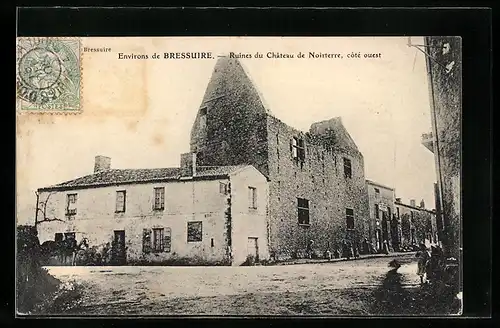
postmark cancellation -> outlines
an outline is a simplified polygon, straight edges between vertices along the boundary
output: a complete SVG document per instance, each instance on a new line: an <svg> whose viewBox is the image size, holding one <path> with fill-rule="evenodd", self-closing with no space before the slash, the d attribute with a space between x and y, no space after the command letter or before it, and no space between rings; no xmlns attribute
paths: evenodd
<svg viewBox="0 0 500 328"><path fill-rule="evenodd" d="M79 38L17 38L16 72L17 112L52 113L73 113L81 111L81 77L81 43Z"/></svg>

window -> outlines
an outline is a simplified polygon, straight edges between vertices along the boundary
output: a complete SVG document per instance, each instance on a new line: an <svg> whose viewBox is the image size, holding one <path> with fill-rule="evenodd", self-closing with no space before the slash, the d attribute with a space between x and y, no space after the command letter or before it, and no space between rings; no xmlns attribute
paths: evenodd
<svg viewBox="0 0 500 328"><path fill-rule="evenodd" d="M116 194L116 207L115 211L116 213L125 212L126 196L126 191L117 191Z"/></svg>
<svg viewBox="0 0 500 328"><path fill-rule="evenodd" d="M188 222L187 225L187 241L190 242L198 242L202 241L202 222L200 221L194 221L192 222Z"/></svg>
<svg viewBox="0 0 500 328"><path fill-rule="evenodd" d="M214 238L211 238L211 246L213 249L214 245Z"/></svg>
<svg viewBox="0 0 500 328"><path fill-rule="evenodd" d="M200 129L204 130L206 127L207 118L206 120L207 114L207 107L204 107L200 109L200 119L199 123L200 125Z"/></svg>
<svg viewBox="0 0 500 328"><path fill-rule="evenodd" d="M67 232L69 233L64 233L64 238L65 240L70 239L75 239L75 237L76 239L75 232Z"/></svg>
<svg viewBox="0 0 500 328"><path fill-rule="evenodd" d="M220 182L219 187L219 191L221 194L226 195L228 194L228 185L226 183Z"/></svg>
<svg viewBox="0 0 500 328"><path fill-rule="evenodd" d="M309 200L300 198L297 198L298 202L298 223L301 224L308 225L310 224L309 209Z"/></svg>
<svg viewBox="0 0 500 328"><path fill-rule="evenodd" d="M63 240L63 234L61 233L55 233L55 236L54 241L59 242Z"/></svg>
<svg viewBox="0 0 500 328"><path fill-rule="evenodd" d="M379 205L377 204L375 204L375 218L378 219L380 218L379 207Z"/></svg>
<svg viewBox="0 0 500 328"><path fill-rule="evenodd" d="M374 188L374 190L376 194L376 195L380 195L380 190L378 188Z"/></svg>
<svg viewBox="0 0 500 328"><path fill-rule="evenodd" d="M399 220L400 216L400 211L399 207L396 207L397 213L397 217Z"/></svg>
<svg viewBox="0 0 500 328"><path fill-rule="evenodd" d="M143 253L147 254L152 252L156 253L161 252L171 252L171 229L167 227L168 228L163 228L143 229Z"/></svg>
<svg viewBox="0 0 500 328"><path fill-rule="evenodd" d="M352 171L351 160L347 158L345 158L343 159L344 165L344 176L347 178L352 178Z"/></svg>
<svg viewBox="0 0 500 328"><path fill-rule="evenodd" d="M67 197L66 215L75 215L77 212L76 208L77 200L77 195L76 193L74 194L68 194Z"/></svg>
<svg viewBox="0 0 500 328"><path fill-rule="evenodd" d="M296 137L293 137L292 140L291 150L292 152L292 158L302 162L305 160L305 150L304 139Z"/></svg>
<svg viewBox="0 0 500 328"><path fill-rule="evenodd" d="M304 161L305 159L305 150L304 141L301 137L299 140L298 138L298 158L300 161Z"/></svg>
<svg viewBox="0 0 500 328"><path fill-rule="evenodd" d="M164 210L165 196L165 188L163 187L157 187L159 188L154 188L154 210Z"/></svg>
<svg viewBox="0 0 500 328"><path fill-rule="evenodd" d="M257 197L256 188L252 187L248 187L249 207L249 208L254 209L258 208L257 207Z"/></svg>
<svg viewBox="0 0 500 328"><path fill-rule="evenodd" d="M164 229L162 228L154 228L153 230L152 228L153 234L153 246L152 248L153 252L160 252L164 251Z"/></svg>
<svg viewBox="0 0 500 328"><path fill-rule="evenodd" d="M353 209L346 208L346 219L347 229L350 230L354 230L354 213Z"/></svg>
<svg viewBox="0 0 500 328"><path fill-rule="evenodd" d="M298 157L298 151L297 146L298 148L298 142L296 137L293 137L292 140L292 158L297 159Z"/></svg>

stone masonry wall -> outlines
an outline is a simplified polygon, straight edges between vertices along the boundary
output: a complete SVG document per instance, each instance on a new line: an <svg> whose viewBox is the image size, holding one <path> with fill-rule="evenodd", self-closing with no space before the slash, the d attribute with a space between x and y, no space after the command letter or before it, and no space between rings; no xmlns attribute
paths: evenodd
<svg viewBox="0 0 500 328"><path fill-rule="evenodd" d="M434 127L437 132L437 144L438 168L441 173L440 187L442 191L442 203L443 217L445 221L445 233L442 237L446 248L454 258L459 258L460 240L461 213L460 206L461 138L462 57L461 52L461 39L457 37L430 37L425 39L428 45L429 54L434 60L428 60L428 67L430 71L430 85L432 90L434 114L432 118Z"/></svg>
<svg viewBox="0 0 500 328"><path fill-rule="evenodd" d="M322 144L317 144L312 136L290 127L273 117L269 116L268 121L268 131L270 191L270 221L271 249L276 257L281 258L303 255L308 241L312 239L319 255L328 250L333 251L345 238L349 238L346 223L346 208L353 208L355 217L355 230L352 234L358 241L369 237L369 223L368 202L365 184L363 156L358 152L338 149L334 150L328 149ZM302 166L293 159L290 147L291 139L295 136L301 136L305 138L306 153L305 161ZM308 199L310 211L310 225L298 225L297 197ZM351 159L352 163L352 178L344 178L343 157Z"/></svg>

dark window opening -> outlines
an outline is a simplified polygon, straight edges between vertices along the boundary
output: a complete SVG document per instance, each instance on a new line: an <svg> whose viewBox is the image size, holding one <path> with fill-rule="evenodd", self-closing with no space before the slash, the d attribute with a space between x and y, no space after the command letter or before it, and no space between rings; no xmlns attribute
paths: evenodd
<svg viewBox="0 0 500 328"><path fill-rule="evenodd" d="M298 220L299 224L309 225L310 224L309 207L309 200L300 198L297 198L298 202Z"/></svg>
<svg viewBox="0 0 500 328"><path fill-rule="evenodd" d="M195 221L191 222L187 222L187 242L201 242L202 240L202 222L200 221Z"/></svg>
<svg viewBox="0 0 500 328"><path fill-rule="evenodd" d="M377 204L375 204L375 218L379 219L380 217L379 209L379 205Z"/></svg>
<svg viewBox="0 0 500 328"><path fill-rule="evenodd" d="M214 245L214 240L215 239L211 238L211 246L213 249Z"/></svg>
<svg viewBox="0 0 500 328"><path fill-rule="evenodd" d="M292 158L300 162L304 162L305 158L305 146L304 139L297 137L293 137L292 140Z"/></svg>
<svg viewBox="0 0 500 328"><path fill-rule="evenodd" d="M351 160L347 158L345 158L343 159L344 163L344 176L347 178L352 178L352 167Z"/></svg>
<svg viewBox="0 0 500 328"><path fill-rule="evenodd" d="M374 188L376 194L380 194L380 190L378 188Z"/></svg>
<svg viewBox="0 0 500 328"><path fill-rule="evenodd" d="M55 233L55 238L53 239L57 242L59 242L63 240L63 234L61 233Z"/></svg>
<svg viewBox="0 0 500 328"><path fill-rule="evenodd" d="M346 219L347 229L350 230L354 230L354 213L353 209L346 208Z"/></svg>

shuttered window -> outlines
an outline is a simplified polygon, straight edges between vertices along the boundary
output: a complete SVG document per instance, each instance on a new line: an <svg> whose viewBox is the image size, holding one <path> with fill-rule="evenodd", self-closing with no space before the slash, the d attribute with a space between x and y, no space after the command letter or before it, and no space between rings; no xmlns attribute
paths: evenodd
<svg viewBox="0 0 500 328"><path fill-rule="evenodd" d="M143 229L143 253L147 254L151 252L151 230L149 229Z"/></svg>
<svg viewBox="0 0 500 328"><path fill-rule="evenodd" d="M154 228L153 230L152 228L153 234L153 247L152 247L154 252L162 252L164 249L164 228Z"/></svg>
<svg viewBox="0 0 500 328"><path fill-rule="evenodd" d="M75 215L77 212L76 205L77 207L77 194L75 193L73 194L68 194L67 197L66 211L66 215Z"/></svg>
<svg viewBox="0 0 500 328"><path fill-rule="evenodd" d="M115 212L120 213L125 212L126 200L126 191L122 190L123 191L117 191L116 194L116 207Z"/></svg>

